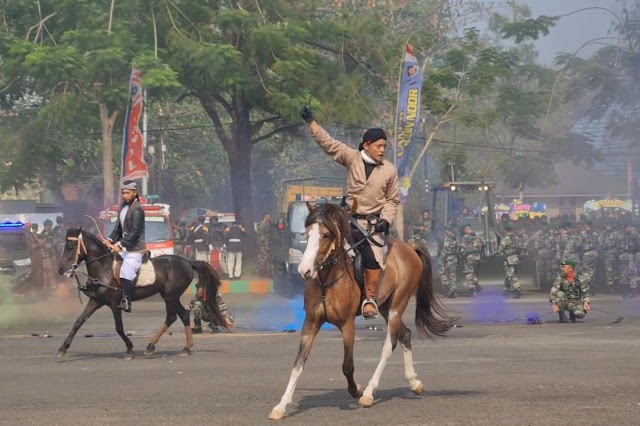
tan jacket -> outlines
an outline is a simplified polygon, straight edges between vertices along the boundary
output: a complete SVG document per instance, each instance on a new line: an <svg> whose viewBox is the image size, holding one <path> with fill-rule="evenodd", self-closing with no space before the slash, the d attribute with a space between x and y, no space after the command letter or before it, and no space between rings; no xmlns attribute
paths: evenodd
<svg viewBox="0 0 640 426"><path fill-rule="evenodd" d="M381 213L381 219L386 219L390 224L394 222L399 201L398 178L396 168L393 164L385 160L373 170L367 181L364 162L359 151L349 147L343 143L331 137L325 130L318 126L318 130L312 132L312 136L318 145L337 162L347 168L347 203L351 206L355 205L353 201L357 200L357 209L355 213L363 215L377 213Z"/></svg>

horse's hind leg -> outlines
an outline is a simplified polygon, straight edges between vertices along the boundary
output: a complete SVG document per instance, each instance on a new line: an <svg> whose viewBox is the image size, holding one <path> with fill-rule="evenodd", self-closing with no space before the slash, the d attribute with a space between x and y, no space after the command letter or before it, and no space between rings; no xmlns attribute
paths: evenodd
<svg viewBox="0 0 640 426"><path fill-rule="evenodd" d="M362 388L354 382L354 360L353 356L355 332L355 318L350 318L340 329L343 337L344 349L344 357L342 369L348 383L348 391L351 396L358 399L362 394Z"/></svg>
<svg viewBox="0 0 640 426"><path fill-rule="evenodd" d="M402 312L397 310L390 309L387 322L388 324L386 337L383 346L381 358L377 367L373 375L359 400L359 404L364 407L369 407L374 404L373 394L378 387L382 373L397 343L398 332L401 324L401 316Z"/></svg>
<svg viewBox="0 0 640 426"><path fill-rule="evenodd" d="M306 361L312 348L313 342L322 324L318 319L310 320L306 316L301 333L299 350L291 373L289 382L285 392L279 404L273 408L268 418L274 420L279 420L283 418L285 414L286 406L292 402L292 397L298 380L303 370Z"/></svg>
<svg viewBox="0 0 640 426"><path fill-rule="evenodd" d="M144 354L148 356L152 355L155 351L156 347L155 346L158 342L162 336L168 329L177 319L177 315L175 309L175 304L168 300L165 300L166 311L167 311L165 322L161 326L159 330L153 335L150 341L145 350Z"/></svg>
<svg viewBox="0 0 640 426"><path fill-rule="evenodd" d="M422 383L418 378L413 365L411 338L411 332L401 320L400 325L400 329L398 335L398 340L400 341L403 352L405 369L405 377L409 384L410 388L416 395L420 395L423 391L424 387Z"/></svg>
<svg viewBox="0 0 640 426"><path fill-rule="evenodd" d="M126 357L127 360L131 360L134 358L133 345L131 341L127 336L124 330L122 318L122 312L117 305L112 305L111 308L113 315L115 323L116 330L118 334L123 340L127 348Z"/></svg>
<svg viewBox="0 0 640 426"><path fill-rule="evenodd" d="M190 311L185 308L184 307L179 300L175 302L175 309L183 324L185 328L186 344L182 351L181 355L186 356L191 355L191 349L193 346L193 335L190 322Z"/></svg>
<svg viewBox="0 0 640 426"><path fill-rule="evenodd" d="M73 340L77 332L88 318L98 309L104 305L90 298L84 310L75 322L69 334L61 346L58 351L58 357L65 355Z"/></svg>

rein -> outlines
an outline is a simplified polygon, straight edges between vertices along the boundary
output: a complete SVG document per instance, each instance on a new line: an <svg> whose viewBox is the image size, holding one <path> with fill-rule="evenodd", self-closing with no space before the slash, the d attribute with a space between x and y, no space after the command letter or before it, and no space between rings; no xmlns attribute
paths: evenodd
<svg viewBox="0 0 640 426"><path fill-rule="evenodd" d="M343 257L363 243L368 240L366 238L359 241L355 244L347 249L343 249L342 253L338 256L334 257L328 257L336 248L336 244L335 239L332 243L331 248L320 262L316 265L315 270L318 274L318 284L321 289L321 298L324 310L323 315L326 322L327 317L326 294L327 288L339 281L347 272L349 267L349 262L345 260L345 266L341 273L334 279L328 283L323 279L321 272L325 267L328 267L327 277L330 275L333 268L338 262ZM336 238L340 238L340 232Z"/></svg>
<svg viewBox="0 0 640 426"><path fill-rule="evenodd" d="M67 241L77 241L76 250L75 262L72 265L72 275L76 280L79 293L80 302L82 303L80 296L80 290L87 295L87 287L81 284L76 272L79 265L79 259L82 254L88 255L89 254L83 239L82 232L76 237L66 237ZM82 273L90 279L93 285L98 285L115 291L119 290L118 288L105 284L85 273ZM85 260L85 265L114 254L113 252L109 252L109 253L102 255L90 260Z"/></svg>

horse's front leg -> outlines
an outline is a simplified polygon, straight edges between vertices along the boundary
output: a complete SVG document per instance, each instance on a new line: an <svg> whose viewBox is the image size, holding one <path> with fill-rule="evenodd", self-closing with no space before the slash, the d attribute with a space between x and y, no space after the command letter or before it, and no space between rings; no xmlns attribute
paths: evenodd
<svg viewBox="0 0 640 426"><path fill-rule="evenodd" d="M353 355L354 351L355 329L355 318L351 317L345 324L340 327L343 338L344 348L344 357L342 369L348 383L348 391L351 396L358 399L362 394L362 388L354 382L354 360Z"/></svg>
<svg viewBox="0 0 640 426"><path fill-rule="evenodd" d="M301 334L299 350L291 373L289 382L285 392L279 404L273 408L268 419L277 420L284 418L286 407L292 401L292 397L298 380L302 373L306 361L309 355L315 338L323 322L319 318L311 319L306 315Z"/></svg>
<svg viewBox="0 0 640 426"><path fill-rule="evenodd" d="M113 304L110 306L113 314L116 330L118 334L123 340L125 343L127 348L126 357L127 360L132 360L134 357L133 349L133 345L131 341L127 336L124 330L122 318L122 311L118 305Z"/></svg>
<svg viewBox="0 0 640 426"><path fill-rule="evenodd" d="M64 342L61 346L58 351L58 357L64 356L71 344L77 332L88 318L98 309L104 305L90 298L84 310L75 322L69 334Z"/></svg>
<svg viewBox="0 0 640 426"><path fill-rule="evenodd" d="M374 399L373 394L378 387L381 376L391 355L397 344L397 337L401 322L401 312L391 309L387 321L387 332L383 347L380 361L373 375L359 400L359 404L364 407L369 407L373 405Z"/></svg>

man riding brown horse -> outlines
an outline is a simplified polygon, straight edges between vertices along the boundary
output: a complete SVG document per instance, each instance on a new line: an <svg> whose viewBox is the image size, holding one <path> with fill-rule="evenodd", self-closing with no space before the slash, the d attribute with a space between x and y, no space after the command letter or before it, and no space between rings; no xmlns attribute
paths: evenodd
<svg viewBox="0 0 640 426"><path fill-rule="evenodd" d="M399 202L398 179L395 166L384 159L387 140L384 130L377 128L370 129L365 132L358 150L351 148L330 136L315 120L310 107L306 105L301 112L302 118L308 123L311 134L318 145L337 162L347 168L347 204L352 206L352 215L357 221L354 225L353 234L355 241L364 241L360 246L364 268L365 299L361 308L363 319L372 319L378 316L377 296L382 273L385 267L384 258L384 237L389 233L389 229L394 220ZM304 271L304 276L310 271ZM357 211L353 208L357 205Z"/></svg>

